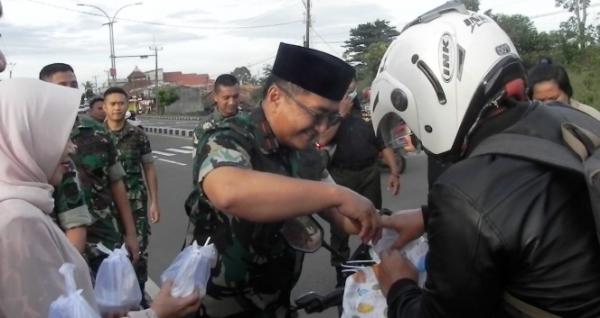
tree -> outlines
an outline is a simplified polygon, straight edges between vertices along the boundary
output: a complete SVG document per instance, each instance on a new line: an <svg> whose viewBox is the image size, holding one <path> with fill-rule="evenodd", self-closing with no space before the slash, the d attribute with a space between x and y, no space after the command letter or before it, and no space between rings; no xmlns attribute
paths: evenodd
<svg viewBox="0 0 600 318"><path fill-rule="evenodd" d="M467 9L473 11L478 12L480 8L480 5L479 0L460 0L465 6Z"/></svg>
<svg viewBox="0 0 600 318"><path fill-rule="evenodd" d="M533 23L529 17L518 14L513 15L499 14L493 16L494 19L502 29L506 32L513 42L519 53L524 54L530 53L538 49L538 42L539 38L538 33Z"/></svg>
<svg viewBox="0 0 600 318"><path fill-rule="evenodd" d="M240 83L241 85L250 84L252 81L252 75L250 71L247 67L243 66L239 67L236 67L230 74L236 77Z"/></svg>
<svg viewBox="0 0 600 318"><path fill-rule="evenodd" d="M590 43L588 42L593 41L593 35L594 31L593 27L587 27L588 10L590 4L590 0L555 0L555 6L566 9L573 14L566 22L561 23L561 30L570 31L573 35L574 33L579 49L583 50Z"/></svg>
<svg viewBox="0 0 600 318"><path fill-rule="evenodd" d="M365 66L364 72L361 72L363 76L361 77L364 78L373 79L377 73L378 68L381 61L390 43L381 42L377 42L370 45L365 52L364 56L364 60Z"/></svg>
<svg viewBox="0 0 600 318"><path fill-rule="evenodd" d="M369 47L373 44L381 42L387 44L391 43L393 40L399 33L394 26L390 26L387 20L379 20L358 25L357 27L350 30L350 38L346 40L344 46L346 49L344 56L346 60L358 66L365 66L365 55Z"/></svg>
<svg viewBox="0 0 600 318"><path fill-rule="evenodd" d="M159 102L160 107L166 107L172 104L177 101L179 97L175 88L173 87L168 86L159 89L157 94Z"/></svg>
<svg viewBox="0 0 600 318"><path fill-rule="evenodd" d="M84 89L84 94L82 94L80 104L82 105L87 101L94 97L94 86L90 81L86 81L81 83Z"/></svg>

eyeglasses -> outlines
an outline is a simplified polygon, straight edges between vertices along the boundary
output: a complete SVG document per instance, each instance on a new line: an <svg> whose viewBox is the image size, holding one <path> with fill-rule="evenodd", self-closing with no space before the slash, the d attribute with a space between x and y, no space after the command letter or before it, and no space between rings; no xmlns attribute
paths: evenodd
<svg viewBox="0 0 600 318"><path fill-rule="evenodd" d="M332 111L322 112L316 111L312 109L306 105L300 102L295 98L293 96L289 91L285 89L281 86L276 84L279 89L284 92L286 96L290 98L294 103L302 108L306 112L312 116L317 126L324 125L328 127L335 125L340 122L344 118L336 111Z"/></svg>

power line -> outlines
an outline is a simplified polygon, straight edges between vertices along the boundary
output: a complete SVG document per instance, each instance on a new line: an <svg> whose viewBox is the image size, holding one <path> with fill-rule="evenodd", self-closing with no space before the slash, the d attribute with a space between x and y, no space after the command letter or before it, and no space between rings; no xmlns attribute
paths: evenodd
<svg viewBox="0 0 600 318"><path fill-rule="evenodd" d="M182 25L166 23L154 21L149 21L132 19L124 18L119 18L115 21L124 21L142 24L158 26L165 27L182 28L191 29L200 29L207 30L205 29L222 30L249 29L254 29L267 28L300 23L305 22L302 20L296 20L284 22L269 24L262 25L242 26L220 26L214 25L210 26L196 25ZM91 12L78 10L66 7L37 0L26 0L30 2L54 8L92 16L104 17L103 15Z"/></svg>
<svg viewBox="0 0 600 318"><path fill-rule="evenodd" d="M317 36L318 37L331 49L331 51L335 53L336 55L341 56L337 50L333 48L329 42L327 41L311 26L312 27L310 27Z"/></svg>

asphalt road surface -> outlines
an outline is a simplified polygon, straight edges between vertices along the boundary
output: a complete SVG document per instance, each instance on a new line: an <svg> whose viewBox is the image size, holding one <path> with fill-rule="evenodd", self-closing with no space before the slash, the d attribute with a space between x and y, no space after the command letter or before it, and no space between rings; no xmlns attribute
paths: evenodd
<svg viewBox="0 0 600 318"><path fill-rule="evenodd" d="M150 249L149 270L150 278L159 285L160 275L180 251L187 225L187 217L183 208L183 204L192 187L192 168L191 164L192 156L191 139L182 137L174 137L149 134L155 160L159 181L159 193L161 212L161 219L159 224L153 226L150 241ZM387 174L382 172L383 206L395 210L419 207L426 201L426 159L422 154L407 157L407 168L401 179L401 190L399 195L395 197L389 195L384 184L387 179ZM329 252L321 248L317 253L308 254L305 258L301 279L292 293L292 300L309 291L324 293L331 291L335 285L335 272L329 262ZM310 315L301 312L300 317L337 317L337 312L334 308L323 313ZM329 241L328 228L324 224L326 241ZM352 243L355 247L359 243L355 238ZM193 121L186 122L195 125ZM170 124L177 121L169 121Z"/></svg>
<svg viewBox="0 0 600 318"><path fill-rule="evenodd" d="M185 129L194 129L197 125L199 121L189 120L180 120L158 119L140 117L143 126L152 127L167 127Z"/></svg>

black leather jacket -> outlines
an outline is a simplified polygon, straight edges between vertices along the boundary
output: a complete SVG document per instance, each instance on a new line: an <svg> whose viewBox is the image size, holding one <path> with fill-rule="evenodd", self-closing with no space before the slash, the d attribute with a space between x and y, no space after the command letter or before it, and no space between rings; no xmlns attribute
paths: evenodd
<svg viewBox="0 0 600 318"><path fill-rule="evenodd" d="M430 249L427 261L428 279L423 290L410 280L402 280L395 283L388 294L388 317L518 317L503 300L503 294L507 292L525 302L563 317L600 317L600 247L597 240L585 184L580 175L573 175L531 162L520 159L497 155L486 155L467 159L457 163L441 175L430 191L427 227ZM473 140L480 141L509 125L526 111L526 106L520 109L513 109L495 118L485 131L479 131Z"/></svg>

